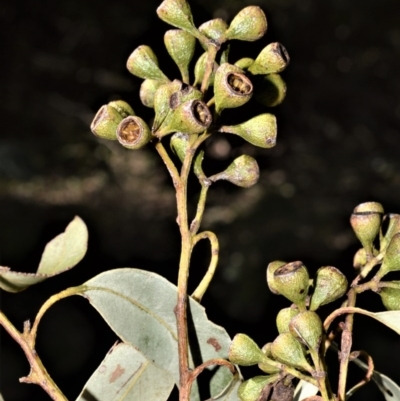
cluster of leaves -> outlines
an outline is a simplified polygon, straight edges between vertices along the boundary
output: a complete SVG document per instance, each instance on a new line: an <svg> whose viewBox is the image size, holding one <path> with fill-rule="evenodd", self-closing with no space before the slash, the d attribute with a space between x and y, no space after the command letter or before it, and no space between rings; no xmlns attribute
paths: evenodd
<svg viewBox="0 0 400 401"><path fill-rule="evenodd" d="M257 365L268 375L254 377L241 384L239 388L239 395L242 401L255 401L261 399L268 399L269 394L275 395L285 390L285 399L292 400L294 391L293 379L298 378L313 385L311 392L313 397L320 390L322 400L335 400L326 377L325 351L331 346L336 347L333 342L337 333L329 331L330 325L335 317L347 313L360 313L374 318L400 334L400 280L382 281L383 277L392 272L400 271L400 214L388 214L383 217L384 211L382 205L376 202L367 202L357 206L350 218L350 222L357 237L363 246L355 255L353 264L358 273L350 287L347 299L344 304L327 318L324 323L316 312L320 307L343 297L348 290L348 282L343 273L333 266L323 266L318 271L311 281L307 269L301 261L287 263L279 260L268 264L266 278L271 293L283 295L294 304L281 310L277 315L276 322L279 335L272 343L265 344L261 349L246 334L237 334L233 340L229 354L230 361L243 366ZM380 295L384 306L389 312L373 313L363 309L355 308L356 295L367 290L372 290ZM391 381L392 394L399 395L399 388ZM349 390L346 395L347 400L361 385ZM390 379L380 377L380 382L390 383ZM341 330L349 330L344 326L340 326ZM380 267L371 274L376 265Z"/></svg>

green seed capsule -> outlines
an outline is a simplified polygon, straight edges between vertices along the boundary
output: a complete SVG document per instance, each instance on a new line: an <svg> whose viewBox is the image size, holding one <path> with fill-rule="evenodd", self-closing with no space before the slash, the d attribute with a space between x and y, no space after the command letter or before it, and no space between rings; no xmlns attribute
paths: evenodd
<svg viewBox="0 0 400 401"><path fill-rule="evenodd" d="M181 161L182 163L186 155L188 146L189 144L189 134L184 133L180 132L178 132L171 136L170 143L171 148L175 153Z"/></svg>
<svg viewBox="0 0 400 401"><path fill-rule="evenodd" d="M147 79L146 78L141 85L139 94L142 104L150 108L154 108L154 100L155 94L158 88L164 84L160 81Z"/></svg>
<svg viewBox="0 0 400 401"><path fill-rule="evenodd" d="M233 339L229 349L228 357L229 361L235 364L243 366L248 366L255 365L262 362L266 359L265 355L254 341L248 336L244 334L237 334Z"/></svg>
<svg viewBox="0 0 400 401"><path fill-rule="evenodd" d="M376 275L376 279L380 280L384 276L390 272L396 271L400 271L400 233L393 236L386 250L384 258L381 266Z"/></svg>
<svg viewBox="0 0 400 401"><path fill-rule="evenodd" d="M264 74L278 73L282 71L289 65L290 59L287 51L285 47L281 44L276 42L268 45L262 50L255 60L253 64L249 68L249 70L253 75Z"/></svg>
<svg viewBox="0 0 400 401"><path fill-rule="evenodd" d="M276 382L280 377L280 375L274 375L270 376L256 376L250 379L243 382L239 387L238 391L238 395L241 401L255 401L259 400L263 392L264 388L270 384Z"/></svg>
<svg viewBox="0 0 400 401"><path fill-rule="evenodd" d="M390 242L392 238L395 234L400 233L400 215L398 214L388 214L383 217L383 223L385 220L389 220L388 224L387 229L384 235L380 232L380 252L384 251Z"/></svg>
<svg viewBox="0 0 400 401"><path fill-rule="evenodd" d="M204 77L206 66L208 54L207 51L200 56L195 65L194 71L195 75L195 81L194 86L201 84ZM215 74L218 68L218 63L214 62L213 70L210 76L210 79L209 84L212 85L214 84L215 76Z"/></svg>
<svg viewBox="0 0 400 401"><path fill-rule="evenodd" d="M139 149L143 147L150 141L151 137L151 132L147 124L140 117L136 116L130 116L123 119L118 126L117 131L117 139L121 145L122 145L126 148L134 150Z"/></svg>
<svg viewBox="0 0 400 401"><path fill-rule="evenodd" d="M290 307L288 308L284 308L280 310L276 318L276 323L278 331L280 334L285 332L289 332L289 325L291 321L294 317L300 313L299 309Z"/></svg>
<svg viewBox="0 0 400 401"><path fill-rule="evenodd" d="M379 294L386 309L390 311L400 311L400 289L387 287L382 287L379 293ZM392 283L399 284L400 286L400 281L392 281Z"/></svg>
<svg viewBox="0 0 400 401"><path fill-rule="evenodd" d="M318 315L314 312L310 311L305 311L300 313L292 319L289 325L290 332L304 344L309 349L318 352L321 342L323 335L323 328L321 320Z"/></svg>
<svg viewBox="0 0 400 401"><path fill-rule="evenodd" d="M275 285L274 274L277 269L286 264L286 262L282 261L274 261L270 263L269 263L267 267L266 274L267 283L270 290L273 294L280 295L280 293Z"/></svg>
<svg viewBox="0 0 400 401"><path fill-rule="evenodd" d="M107 104L117 110L120 115L124 118L130 116L135 115L135 114L132 108L129 104L122 100L118 100L116 101L112 101Z"/></svg>
<svg viewBox="0 0 400 401"><path fill-rule="evenodd" d="M228 28L228 26L226 22L220 18L218 18L206 22L199 26L199 31L209 39L211 39L217 43L222 44L225 40L225 33Z"/></svg>

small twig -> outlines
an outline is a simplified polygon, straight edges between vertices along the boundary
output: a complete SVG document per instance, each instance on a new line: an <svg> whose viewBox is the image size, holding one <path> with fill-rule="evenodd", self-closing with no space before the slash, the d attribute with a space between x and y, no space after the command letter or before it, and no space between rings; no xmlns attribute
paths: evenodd
<svg viewBox="0 0 400 401"><path fill-rule="evenodd" d="M202 239L208 238L210 242L211 246L211 258L209 266L205 275L193 293L192 296L196 301L200 302L204 294L208 288L213 278L218 263L219 251L219 245L217 237L213 232L209 231L205 231L196 235L193 239L193 246Z"/></svg>
<svg viewBox="0 0 400 401"><path fill-rule="evenodd" d="M190 225L190 230L192 234L192 235L196 235L200 227L204 212L207 196L208 191L210 184L206 184L208 183L206 181L202 186L201 191L198 202L196 214Z"/></svg>
<svg viewBox="0 0 400 401"><path fill-rule="evenodd" d="M374 371L374 363L372 358L367 352L363 351L355 351L350 354L350 361L357 362L354 360L360 356L363 356L367 362L368 369L363 379L349 390L346 394L346 400L352 396L355 392L366 384L372 379Z"/></svg>
<svg viewBox="0 0 400 401"><path fill-rule="evenodd" d="M215 365L224 366L228 368L231 372L233 376L237 374L237 370L235 366L230 362L226 360L222 359L212 359L203 363L197 367L191 372L189 382L193 383L197 378L207 367Z"/></svg>

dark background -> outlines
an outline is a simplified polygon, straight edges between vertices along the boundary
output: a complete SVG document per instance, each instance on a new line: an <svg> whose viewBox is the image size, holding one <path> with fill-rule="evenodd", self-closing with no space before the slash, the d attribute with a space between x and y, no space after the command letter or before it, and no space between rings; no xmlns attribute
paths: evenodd
<svg viewBox="0 0 400 401"><path fill-rule="evenodd" d="M269 41L283 42L291 57L291 65L283 74L288 86L287 100L275 110L279 127L277 147L267 150L250 147L239 139L214 138L207 146L208 170L219 171L236 155L246 152L256 157L262 170L259 184L248 191L219 183L211 189L203 226L217 233L221 247L219 271L204 300L210 319L226 327L229 333L247 332L261 345L276 338L274 319L279 309L289 304L280 297L270 295L264 280L266 264L275 259L302 260L313 273L321 265L335 265L352 278L352 256L359 246L347 221L356 204L372 200L381 201L388 212L400 211L400 100L400 27L397 0L273 0L263 1L191 0L191 4L197 25L217 16L230 20L244 6L258 3L266 12L269 24L267 36L252 44L234 42L232 55L255 57ZM173 193L169 178L152 149L130 152L112 143L97 140L88 130L92 117L101 105L119 97L129 102L138 114L150 119L152 113L138 102L140 81L125 70L126 57L140 44L151 45L170 79L178 74L163 46L162 38L167 26L154 14L159 1L42 0L36 1L0 1L1 62L0 67L0 264L21 271L35 271L45 243L62 231L76 213L86 221L90 235L88 255L74 270L19 294L1 293L1 308L20 330L24 320L33 319L40 305L51 295L69 286L80 284L99 273L116 267L136 267L156 271L176 283L179 242ZM74 399L116 338L83 298L61 301L48 312L39 329L38 351L50 373L69 399ZM375 359L376 368L400 383L400 338L384 327L357 315L354 349L367 349ZM28 374L28 365L19 347L1 330L0 389L6 401L45 400L49 397L39 388L18 383L18 378ZM199 281L210 257L207 245L198 244L191 273L191 288ZM354 401L383 399L372 384L354 396ZM360 305L377 311L383 309L378 295L360 296ZM194 184L190 197L194 208L198 189ZM257 371L243 370L246 377Z"/></svg>

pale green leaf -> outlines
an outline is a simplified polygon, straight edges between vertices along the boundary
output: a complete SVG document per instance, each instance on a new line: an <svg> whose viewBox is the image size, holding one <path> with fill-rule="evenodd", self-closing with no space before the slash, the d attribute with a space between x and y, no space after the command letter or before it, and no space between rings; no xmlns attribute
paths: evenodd
<svg viewBox="0 0 400 401"><path fill-rule="evenodd" d="M387 311L383 312L371 313L369 315L380 322L393 330L398 334L400 334L400 311Z"/></svg>
<svg viewBox="0 0 400 401"><path fill-rule="evenodd" d="M159 367L169 372L173 376L175 383L179 384L178 357L176 320L174 311L177 300L177 288L164 278L154 273L131 268L123 268L109 271L101 274L90 280L82 286L82 293L99 312L114 331L124 342L132 345L136 348L149 360L153 361ZM229 336L224 329L208 320L204 308L191 298L188 309L189 321L189 332L191 348L190 353L190 364L192 368L208 360L218 358L227 359L229 346L231 341ZM225 367L221 372L219 368L215 369L218 375L213 383L211 390L212 396L220 393L232 380L232 376ZM198 395L193 393L192 400L198 399Z"/></svg>
<svg viewBox="0 0 400 401"><path fill-rule="evenodd" d="M73 267L81 261L87 251L88 233L86 225L77 215L68 226L64 232L56 237L47 244L43 253L38 269L36 273L24 273L12 271L9 267L0 266L0 288L9 292L18 292L23 290L30 286L41 282L45 280L68 270Z"/></svg>
<svg viewBox="0 0 400 401"><path fill-rule="evenodd" d="M319 390L315 385L304 380L300 380L295 390L294 395L293 401L300 401L313 396L317 394Z"/></svg>
<svg viewBox="0 0 400 401"><path fill-rule="evenodd" d="M130 345L122 343L119 343L111 348L106 357L90 378L76 401L137 401L141 400L152 401L166 401L169 397L174 385L174 380L168 372L157 367L143 356L140 352Z"/></svg>

